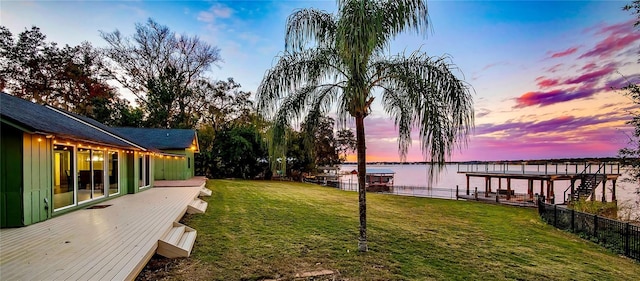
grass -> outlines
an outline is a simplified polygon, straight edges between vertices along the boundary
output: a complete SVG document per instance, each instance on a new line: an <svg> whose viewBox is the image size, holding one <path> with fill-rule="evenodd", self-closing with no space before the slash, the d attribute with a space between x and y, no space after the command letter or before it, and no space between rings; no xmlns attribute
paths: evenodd
<svg viewBox="0 0 640 281"><path fill-rule="evenodd" d="M279 279L290 280L298 273L324 269L333 270L339 279L360 280L640 280L640 265L629 259L617 256L597 245L556 229L541 221L535 210L470 202L372 194L367 194L369 253L357 253L358 222L357 193L300 183L257 181L209 180L208 187L213 190L213 196L206 198L210 206L205 214L185 216L184 223L198 230L198 237L191 258L174 261L169 270L152 277L165 279L248 280Z"/></svg>

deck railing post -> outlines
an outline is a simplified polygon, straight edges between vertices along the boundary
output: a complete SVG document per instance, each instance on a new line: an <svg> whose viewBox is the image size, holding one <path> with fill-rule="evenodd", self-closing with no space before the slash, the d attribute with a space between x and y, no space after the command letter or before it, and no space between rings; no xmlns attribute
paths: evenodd
<svg viewBox="0 0 640 281"><path fill-rule="evenodd" d="M478 189L476 186L475 189L474 195L476 202L478 199Z"/></svg>
<svg viewBox="0 0 640 281"><path fill-rule="evenodd" d="M468 184L467 185L466 194L467 196L470 195L470 188Z"/></svg>

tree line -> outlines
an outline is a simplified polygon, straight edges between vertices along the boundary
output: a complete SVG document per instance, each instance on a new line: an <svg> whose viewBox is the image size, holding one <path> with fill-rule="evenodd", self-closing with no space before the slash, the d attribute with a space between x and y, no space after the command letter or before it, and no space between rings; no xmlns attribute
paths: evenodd
<svg viewBox="0 0 640 281"><path fill-rule="evenodd" d="M250 92L241 90L241 85L232 78L217 81L209 77L213 67L222 62L219 49L195 36L175 33L168 27L150 19L144 23L136 23L134 34L124 35L118 30L109 32L99 31L107 47L97 48L87 41L76 46L62 45L47 41L40 28L34 26L15 35L5 26L0 26L0 89L12 95L41 104L46 104L92 118L107 125L117 127L174 128L198 129L200 152L195 158L196 174L214 178L236 177L241 178L271 177L271 169L266 134L270 125L257 111ZM324 126L311 132L290 128L292 148L285 159L273 160L287 163L282 174L293 176L312 171L317 165L333 165L345 160L346 154L353 146L353 133L349 130L334 131L335 124L332 118L324 116ZM127 99L125 94L134 98Z"/></svg>

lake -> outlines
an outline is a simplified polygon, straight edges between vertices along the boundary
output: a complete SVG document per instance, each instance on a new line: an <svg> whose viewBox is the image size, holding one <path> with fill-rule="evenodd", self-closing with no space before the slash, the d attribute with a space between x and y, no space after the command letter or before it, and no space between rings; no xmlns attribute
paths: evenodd
<svg viewBox="0 0 640 281"><path fill-rule="evenodd" d="M401 195L455 199L455 190L458 185L461 194L466 192L466 176L458 171L458 164L447 164L437 176L437 180L430 184L427 181L428 165L422 164L407 164L381 165L367 164L369 168L389 169L395 172L394 182L395 192ZM623 216L634 216L640 218L640 207L637 202L640 198L636 193L640 190L635 184L623 182L619 179L616 183L616 195ZM556 180L555 185L556 203L564 202L564 192L570 185L569 181ZM356 190L357 184L357 177L353 175L342 176L343 189L350 190ZM527 193L527 180L512 179L511 186L515 193ZM470 177L470 188L472 192L476 186L480 192L485 190L484 178L476 177ZM606 195L607 202L611 200L612 181L608 181L606 185L607 190ZM357 165L341 165L341 171L348 172L357 169ZM596 189L597 200L601 200L602 184ZM534 193L540 193L539 181L534 181ZM494 190L498 188L498 179L492 179L492 186ZM502 180L502 188L506 190L506 180ZM624 179L625 172L621 170Z"/></svg>

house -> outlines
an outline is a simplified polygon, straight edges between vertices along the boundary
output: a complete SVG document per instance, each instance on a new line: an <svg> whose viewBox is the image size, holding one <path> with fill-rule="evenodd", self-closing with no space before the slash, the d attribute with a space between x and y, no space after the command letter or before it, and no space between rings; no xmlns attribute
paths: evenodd
<svg viewBox="0 0 640 281"><path fill-rule="evenodd" d="M167 129L145 128L118 127L114 129L146 147L152 148L161 151L164 156L156 158L154 168L154 180L183 180L188 179L194 176L194 154L199 152L199 145L196 131L189 129Z"/></svg>
<svg viewBox="0 0 640 281"><path fill-rule="evenodd" d="M151 141L156 135L145 137L149 140L145 145L135 141L136 137L131 137L92 119L49 106L40 105L0 92L0 227L15 227L24 226L43 221L60 214L79 209L117 197L143 191L154 185L156 161L164 167L181 156L189 169L184 169L178 177L187 178L193 175L193 154L197 149L197 139L194 131L190 131L191 141L196 147L177 145L159 145L166 153L154 147ZM171 143L165 139L165 144Z"/></svg>

